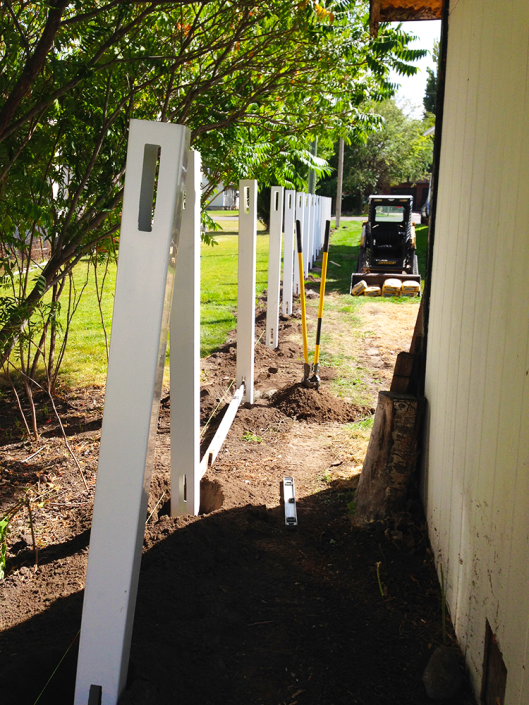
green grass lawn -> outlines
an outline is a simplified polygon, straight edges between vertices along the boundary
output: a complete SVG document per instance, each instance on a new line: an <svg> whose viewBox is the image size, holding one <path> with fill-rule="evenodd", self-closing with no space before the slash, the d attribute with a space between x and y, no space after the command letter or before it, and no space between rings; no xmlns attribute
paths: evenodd
<svg viewBox="0 0 529 705"><path fill-rule="evenodd" d="M88 267L88 260L79 263L74 270L73 280L76 297L82 291L77 309L73 317L68 335L67 347L59 379L59 386L87 386L104 384L107 368L105 340L97 299L93 266ZM101 306L108 336L110 333L116 274L116 264L110 263L108 269ZM62 341L68 305L68 298L67 294L69 286L67 281L60 303L61 307L58 318L63 330L58 335L57 353ZM104 273L104 265L99 265L98 270L99 283ZM13 363L18 367L18 350L12 356ZM1 293L9 296L12 292L5 287ZM44 296L44 305L50 301L51 294ZM44 375L43 368L37 376ZM34 278L32 272L30 283ZM38 320L38 314L33 317Z"/></svg>
<svg viewBox="0 0 529 705"><path fill-rule="evenodd" d="M61 378L63 383L69 386L83 386L104 384L107 370L107 361L104 335L97 300L93 268L91 266L88 275L88 282L82 296L76 313L72 320L67 350L62 368ZM116 275L116 263L111 263L108 268L101 305L108 337L110 337ZM81 288L86 280L87 268L87 262L81 262L74 272L76 287ZM100 264L98 268L98 276L103 274L103 269Z"/></svg>
<svg viewBox="0 0 529 705"><path fill-rule="evenodd" d="M351 276L356 268L362 227L362 223L358 221L345 221L339 229L334 231L330 241L329 262L326 290L331 296L326 297L323 320L320 360L322 364L333 367L335 375L331 383L331 388L336 395L348 398L355 403L363 405L370 403L369 394L365 381L366 371L362 362L358 362L356 350L358 339L363 337L366 331L362 329L362 306L369 305L386 306L395 304L412 307L416 310L421 299L408 297L388 298L354 297L350 295ZM419 268L423 274L426 246L427 228L423 227L417 230ZM317 300L311 299L308 303L309 307L317 308ZM310 345L314 343L314 330L309 337ZM310 360L313 355L313 348L308 356Z"/></svg>
<svg viewBox="0 0 529 705"><path fill-rule="evenodd" d="M230 233L232 221L223 221L223 230L214 233L217 244L213 246L201 245L201 356L207 356L225 342L227 333L236 326L235 312L237 305L237 257L238 235ZM61 377L62 385L74 386L104 385L107 368L105 341L97 300L93 268L90 268L87 282L87 262L81 262L76 268L74 275L75 285L79 291L86 285L70 329L67 351L62 368ZM256 297L267 287L268 272L268 253L269 237L260 226L258 230L256 253ZM111 328L116 274L116 264L110 264L105 284L105 292L102 302L102 309L108 336ZM66 297L63 297L60 320L65 321ZM101 277L102 271L101 265L99 271Z"/></svg>
<svg viewBox="0 0 529 705"><path fill-rule="evenodd" d="M218 244L212 248L202 244L201 253L201 356L207 356L225 341L227 333L236 326L236 320L234 315L237 305L237 251L238 239L237 235L219 234L218 232L214 234ZM258 234L256 256L256 295L259 296L266 287L268 278L268 250L269 238L267 234Z"/></svg>
<svg viewBox="0 0 529 705"><path fill-rule="evenodd" d="M214 246L201 245L201 356L207 356L226 340L227 333L236 326L235 312L237 304L237 221L221 221L222 229L213 234L218 244ZM104 384L107 366L104 336L96 297L93 270L91 267L87 284L71 326L67 352L62 370L62 382L67 385L80 386ZM354 323L358 307L373 299L349 296L350 279L357 260L361 230L361 222L349 221L331 236L327 290L345 295L339 304L325 304L336 307ZM260 295L267 285L268 251L269 237L260 223L258 227L257 251L256 296ZM110 265L106 281L102 307L108 334L111 327L116 270L116 265ZM424 225L416 228L420 272L424 275L426 253L427 229ZM81 262L75 270L75 285L80 291L86 280L87 262ZM410 305L417 305L418 299L383 299ZM64 300L63 309L68 304Z"/></svg>
<svg viewBox="0 0 529 705"><path fill-rule="evenodd" d="M218 244L212 247L202 244L201 250L201 357L207 356L225 342L227 333L236 326L235 312L237 305L237 252L238 236L216 232L215 237ZM96 298L94 280L91 275L76 315L73 320L67 354L63 367L63 381L71 385L104 384L107 366L104 339ZM268 234L259 234L257 238L256 267L256 296L260 295L267 285L268 271ZM108 330L111 324L116 267L112 266L109 272L103 308ZM76 279L79 287L85 275L80 266L76 272Z"/></svg>
<svg viewBox="0 0 529 705"><path fill-rule="evenodd" d="M217 217L218 216L224 217L235 216L237 219L239 215L239 210L207 210L208 215L209 215L213 218Z"/></svg>

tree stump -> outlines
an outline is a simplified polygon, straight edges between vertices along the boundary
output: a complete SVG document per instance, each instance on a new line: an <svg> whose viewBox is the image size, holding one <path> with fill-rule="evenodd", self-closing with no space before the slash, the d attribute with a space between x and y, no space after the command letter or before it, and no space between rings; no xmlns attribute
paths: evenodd
<svg viewBox="0 0 529 705"><path fill-rule="evenodd" d="M407 498L410 480L416 469L418 454L418 443L426 400L409 395L382 391L379 395L374 424L355 499L356 509L354 524L361 525L382 519L403 509Z"/></svg>

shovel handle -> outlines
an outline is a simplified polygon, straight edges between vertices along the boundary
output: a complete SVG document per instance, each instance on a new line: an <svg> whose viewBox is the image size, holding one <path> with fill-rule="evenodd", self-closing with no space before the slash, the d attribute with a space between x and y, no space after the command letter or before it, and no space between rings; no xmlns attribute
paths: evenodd
<svg viewBox="0 0 529 705"><path fill-rule="evenodd" d="M326 281L326 276L328 263L328 259L330 235L330 221L327 219L325 229L325 235L323 248L322 265L322 271L320 287L320 293L318 315L317 329L315 350L314 357L314 365L318 365L319 359L320 343L324 300Z"/></svg>
<svg viewBox="0 0 529 705"><path fill-rule="evenodd" d="M306 307L304 281L303 256L302 248L301 225L299 220L296 220L297 247L298 251L299 278L300 282L300 297L302 324L304 360L305 364L309 364L308 353L307 325L306 316Z"/></svg>

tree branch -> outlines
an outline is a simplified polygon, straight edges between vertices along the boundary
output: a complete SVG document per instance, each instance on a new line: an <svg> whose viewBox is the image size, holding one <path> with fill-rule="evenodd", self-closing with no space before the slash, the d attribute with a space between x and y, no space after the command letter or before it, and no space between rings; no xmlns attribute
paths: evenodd
<svg viewBox="0 0 529 705"><path fill-rule="evenodd" d="M27 60L21 75L0 111L0 138L1 140L16 111L24 98L28 93L32 84L45 65L48 53L53 44L61 23L61 18L69 0L58 0L51 5L45 27L32 55Z"/></svg>

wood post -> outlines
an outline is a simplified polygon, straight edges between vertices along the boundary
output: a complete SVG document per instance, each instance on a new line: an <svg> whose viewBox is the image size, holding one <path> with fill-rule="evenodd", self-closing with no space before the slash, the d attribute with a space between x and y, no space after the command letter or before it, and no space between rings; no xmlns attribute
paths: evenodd
<svg viewBox="0 0 529 705"><path fill-rule="evenodd" d="M410 379L412 376L416 355L408 352L400 352L397 356L394 372L390 389L390 392L400 394L408 394L409 392Z"/></svg>
<svg viewBox="0 0 529 705"><path fill-rule="evenodd" d="M362 525L373 521L382 520L388 516L403 509L406 501L410 479L416 468L418 453L418 443L425 404L425 400L416 398L410 395L382 391L379 395L374 425L355 498L356 509L355 524Z"/></svg>
<svg viewBox="0 0 529 705"><path fill-rule="evenodd" d="M343 188L343 173L344 151L344 141L342 137L339 140L338 160L337 183L337 189L335 213L335 228L339 228L341 219L342 198Z"/></svg>

